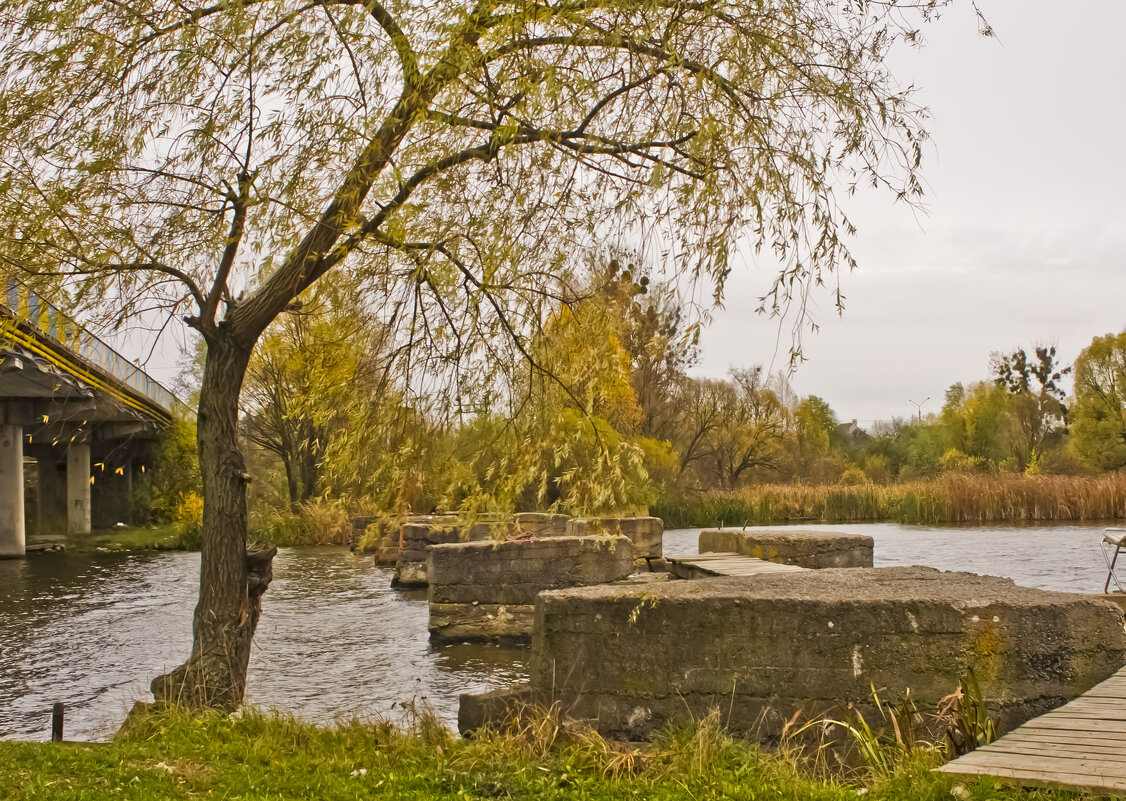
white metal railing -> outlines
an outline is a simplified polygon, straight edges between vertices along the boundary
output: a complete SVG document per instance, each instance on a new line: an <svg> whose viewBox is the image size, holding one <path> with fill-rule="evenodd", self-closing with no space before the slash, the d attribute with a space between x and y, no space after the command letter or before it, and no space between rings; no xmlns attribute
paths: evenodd
<svg viewBox="0 0 1126 801"><path fill-rule="evenodd" d="M15 278L8 278L2 302L11 316L32 326L38 333L51 339L170 412L179 404L178 399L166 388L95 335Z"/></svg>

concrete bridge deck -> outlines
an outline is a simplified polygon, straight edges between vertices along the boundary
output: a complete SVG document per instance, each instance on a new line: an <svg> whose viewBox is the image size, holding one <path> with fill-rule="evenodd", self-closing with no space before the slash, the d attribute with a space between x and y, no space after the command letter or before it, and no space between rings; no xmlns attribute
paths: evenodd
<svg viewBox="0 0 1126 801"><path fill-rule="evenodd" d="M0 284L0 557L25 554L24 462L35 460L37 504L33 509L40 533L85 533L91 530L92 518L107 526L119 521L132 522L138 494L143 496L155 441L171 422L179 402L169 390L25 284L7 276Z"/></svg>
<svg viewBox="0 0 1126 801"><path fill-rule="evenodd" d="M1045 786L1126 795L1126 667L1112 676L1074 700L1022 725L990 744L979 748L939 768L941 772L960 777L993 776L1013 781L1025 786Z"/></svg>

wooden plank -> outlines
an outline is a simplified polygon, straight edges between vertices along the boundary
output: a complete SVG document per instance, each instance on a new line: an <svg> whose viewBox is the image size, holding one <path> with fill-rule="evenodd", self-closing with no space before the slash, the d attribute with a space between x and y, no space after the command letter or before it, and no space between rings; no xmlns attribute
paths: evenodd
<svg viewBox="0 0 1126 801"><path fill-rule="evenodd" d="M988 775L1030 786L1053 786L1084 790L1126 792L1126 669L1123 669L1079 697L1040 717L1029 721L991 744L950 762L939 770L951 775L962 776Z"/></svg>
<svg viewBox="0 0 1126 801"><path fill-rule="evenodd" d="M1097 684L1091 689L1108 690L1112 689L1120 692L1124 688L1126 688L1126 677L1120 677L1116 675Z"/></svg>
<svg viewBox="0 0 1126 801"><path fill-rule="evenodd" d="M1104 710L1070 711L1065 715L1042 716L1041 719L1083 721L1088 721L1082 728L1093 731L1101 730L1104 724L1111 724L1126 723L1126 715L1123 710Z"/></svg>
<svg viewBox="0 0 1126 801"><path fill-rule="evenodd" d="M1039 755L1019 754L984 754L977 756L981 752L975 751L958 760L960 769L972 766L984 770L998 770L1025 771L1050 775L1066 774L1100 779L1104 778L1117 779L1126 783L1126 769L1121 762L1052 758Z"/></svg>
<svg viewBox="0 0 1126 801"><path fill-rule="evenodd" d="M1080 745L1068 748L1065 744L1048 742L1023 741L1019 742L1007 743L1002 747L994 749L978 749L988 756L994 757L1018 754L1034 755L1043 758L1055 758L1078 761L1089 760L1118 764L1118 770L1126 776L1126 751L1109 751L1102 749L1094 749Z"/></svg>
<svg viewBox="0 0 1126 801"><path fill-rule="evenodd" d="M1126 735L1126 721L1101 721L1097 723L1088 718L1080 718L1065 716L1046 715L1028 722L1021 728L1067 730L1082 732L1094 730L1122 735Z"/></svg>
<svg viewBox="0 0 1126 801"><path fill-rule="evenodd" d="M1019 742L1034 742L1038 743L1068 745L1083 749L1095 748L1100 749L1112 749L1119 747L1126 751L1126 739L1112 733L1108 734L1093 732L1082 732L1077 738L1076 733L1046 729L1027 729L1021 728L1006 735L996 742L1013 740Z"/></svg>
<svg viewBox="0 0 1126 801"><path fill-rule="evenodd" d="M1126 700L1126 688L1120 688L1116 687L1110 688L1104 688L1100 685L1084 693L1083 698L1100 699Z"/></svg>
<svg viewBox="0 0 1126 801"><path fill-rule="evenodd" d="M1119 769L1126 775L1126 749L1111 750L1094 749L1082 744L1067 745L1067 744L1021 741L1011 740L1005 737L1005 742L977 749L974 753L989 756L1013 754L1047 758L1055 758L1076 761L1092 760L1099 762L1114 763L1120 765Z"/></svg>
<svg viewBox="0 0 1126 801"><path fill-rule="evenodd" d="M1030 778L1047 779L1068 776L1071 782L1103 786L1113 783L1126 784L1126 772L1122 768L1121 763L1082 763L1078 761L1062 760L1050 760L1043 757L1034 756L1020 757L1006 754L1007 759L996 762L983 762L963 764L958 770L976 769L981 772L987 772L991 775L1006 775L1011 778L1020 778L1024 775ZM1106 764L1113 766L1107 770Z"/></svg>
<svg viewBox="0 0 1126 801"><path fill-rule="evenodd" d="M1027 786L1056 787L1097 792L1116 791L1126 791L1126 778L1095 776L1080 774L1058 773L997 767L986 770L969 767L965 769L951 769L957 763L951 763L938 770L956 776L975 776L986 775L1013 780Z"/></svg>

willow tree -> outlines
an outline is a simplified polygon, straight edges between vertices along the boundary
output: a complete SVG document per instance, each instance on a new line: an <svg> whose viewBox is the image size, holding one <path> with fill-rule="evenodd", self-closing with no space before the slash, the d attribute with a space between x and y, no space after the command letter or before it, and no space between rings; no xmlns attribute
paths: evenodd
<svg viewBox="0 0 1126 801"><path fill-rule="evenodd" d="M330 270L353 270L385 289L384 320L454 333L462 346L472 334L509 336L516 356L536 318L529 305L537 294L558 293L572 257L608 240L634 243L647 236L669 254L667 269L704 280L717 298L739 248L772 250L780 269L762 307L777 312L851 260L843 239L852 230L833 192L870 182L903 199L919 193L920 115L883 63L891 47L909 39L942 2L841 2L818 0L1 0L0 50L4 79L0 100L0 257L10 269L59 276L69 302L122 316L157 309L174 313L204 338L207 354L198 409L198 441L204 497L201 581L191 653L185 664L153 683L157 696L222 707L239 703L268 569L246 554L246 473L237 438L239 392L252 350L267 326Z"/></svg>

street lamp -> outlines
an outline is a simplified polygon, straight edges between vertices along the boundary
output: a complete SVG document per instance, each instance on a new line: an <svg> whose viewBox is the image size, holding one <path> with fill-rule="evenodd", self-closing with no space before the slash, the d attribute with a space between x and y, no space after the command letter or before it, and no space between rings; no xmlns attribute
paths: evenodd
<svg viewBox="0 0 1126 801"><path fill-rule="evenodd" d="M917 409L918 416L918 420L921 424L921 406L930 400L929 396L920 402L918 402L908 399L909 403L916 405Z"/></svg>

